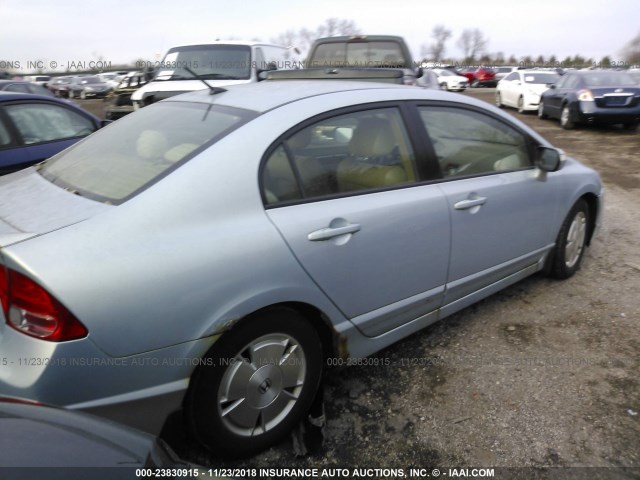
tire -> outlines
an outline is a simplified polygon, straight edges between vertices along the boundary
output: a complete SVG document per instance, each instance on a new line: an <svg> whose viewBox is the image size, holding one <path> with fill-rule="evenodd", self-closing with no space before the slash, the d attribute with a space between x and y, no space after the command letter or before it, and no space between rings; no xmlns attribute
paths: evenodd
<svg viewBox="0 0 640 480"><path fill-rule="evenodd" d="M70 91L69 89L67 98L69 99L73 99L74 97L74 93L71 89Z"/></svg>
<svg viewBox="0 0 640 480"><path fill-rule="evenodd" d="M520 114L524 114L525 113L524 106L524 100L522 96L520 96L517 103L517 109Z"/></svg>
<svg viewBox="0 0 640 480"><path fill-rule="evenodd" d="M501 96L499 92L496 92L495 99L495 105L499 108L503 108L504 106L501 101Z"/></svg>
<svg viewBox="0 0 640 480"><path fill-rule="evenodd" d="M539 105L537 113L539 119L544 119L548 118L548 115L545 113L544 108L544 103L541 98Z"/></svg>
<svg viewBox="0 0 640 480"><path fill-rule="evenodd" d="M309 410L319 386L322 370L322 347L316 330L295 310L284 307L267 310L247 318L219 339L209 351L193 375L185 401L185 419L189 430L209 450L227 458L246 457L265 449L283 438L302 418Z"/></svg>
<svg viewBox="0 0 640 480"><path fill-rule="evenodd" d="M471 82L470 86L473 88L479 88L479 82L478 80L474 78Z"/></svg>
<svg viewBox="0 0 640 480"><path fill-rule="evenodd" d="M590 214L588 206L585 200L581 199L572 207L565 219L558 234L555 247L552 254L551 267L549 272L552 277L559 279L566 279L572 276L580 267L586 246L586 242L590 223Z"/></svg>
<svg viewBox="0 0 640 480"><path fill-rule="evenodd" d="M638 128L639 122L630 122L623 124L623 126L624 130L632 132L636 131Z"/></svg>
<svg viewBox="0 0 640 480"><path fill-rule="evenodd" d="M560 117L560 125L565 129L570 130L568 129L573 129L575 127L575 123L571 120L570 115L570 111L569 106L570 105L566 104L562 107L562 109Z"/></svg>
<svg viewBox="0 0 640 480"><path fill-rule="evenodd" d="M86 98L86 94L84 90L82 92L81 90L80 97L81 99L85 100Z"/></svg>

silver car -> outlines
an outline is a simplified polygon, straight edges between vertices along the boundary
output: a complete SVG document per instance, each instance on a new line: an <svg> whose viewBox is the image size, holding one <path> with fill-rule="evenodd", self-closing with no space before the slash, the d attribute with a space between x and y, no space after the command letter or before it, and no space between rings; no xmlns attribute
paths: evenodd
<svg viewBox="0 0 640 480"><path fill-rule="evenodd" d="M255 84L189 93L160 102L117 121L42 164L0 179L0 393L96 413L156 432L171 412L183 407L189 430L204 444L221 455L236 456L260 451L284 436L309 409L325 366L365 357L536 272L543 271L567 279L579 268L583 254L599 224L603 194L599 174L561 153L524 124L481 101L441 91L367 82L269 80Z"/></svg>

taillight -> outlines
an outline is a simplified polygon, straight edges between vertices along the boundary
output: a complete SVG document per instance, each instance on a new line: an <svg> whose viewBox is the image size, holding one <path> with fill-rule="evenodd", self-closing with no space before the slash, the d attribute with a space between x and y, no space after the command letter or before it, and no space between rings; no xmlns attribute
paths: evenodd
<svg viewBox="0 0 640 480"><path fill-rule="evenodd" d="M0 297L7 324L22 333L45 340L58 342L78 339L87 336L88 330L72 313L42 287L29 278L15 271L0 266Z"/></svg>
<svg viewBox="0 0 640 480"><path fill-rule="evenodd" d="M578 99L581 101L594 101L594 99L592 93L589 89L582 89L577 92Z"/></svg>

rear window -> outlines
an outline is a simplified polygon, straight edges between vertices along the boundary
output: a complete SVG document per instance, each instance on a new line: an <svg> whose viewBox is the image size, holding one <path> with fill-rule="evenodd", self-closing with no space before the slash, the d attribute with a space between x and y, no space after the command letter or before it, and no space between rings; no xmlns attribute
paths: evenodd
<svg viewBox="0 0 640 480"><path fill-rule="evenodd" d="M360 67L411 67L411 59L405 58L403 54L401 46L396 42L390 41L372 41L370 42L360 41L358 42L334 42L318 45L310 61L309 67L339 66Z"/></svg>
<svg viewBox="0 0 640 480"><path fill-rule="evenodd" d="M44 162L38 169L42 176L57 185L80 195L110 204L120 204L142 191L177 168L205 147L215 142L255 116L255 112L207 104L180 102L162 102L140 110L119 120L72 147Z"/></svg>

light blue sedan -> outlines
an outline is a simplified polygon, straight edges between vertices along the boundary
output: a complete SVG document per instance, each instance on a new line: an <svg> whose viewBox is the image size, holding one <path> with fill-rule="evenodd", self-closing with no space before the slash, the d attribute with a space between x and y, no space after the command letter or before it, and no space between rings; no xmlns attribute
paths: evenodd
<svg viewBox="0 0 640 480"><path fill-rule="evenodd" d="M212 451L225 456L248 455L277 442L303 417L313 401L325 365L367 356L538 271L565 279L578 270L584 251L598 227L604 191L597 173L565 155L520 122L489 105L458 94L368 82L269 80L256 84L188 93L147 107L112 124L38 166L0 178L0 393L96 413L157 432L171 412L183 407L189 430Z"/></svg>

